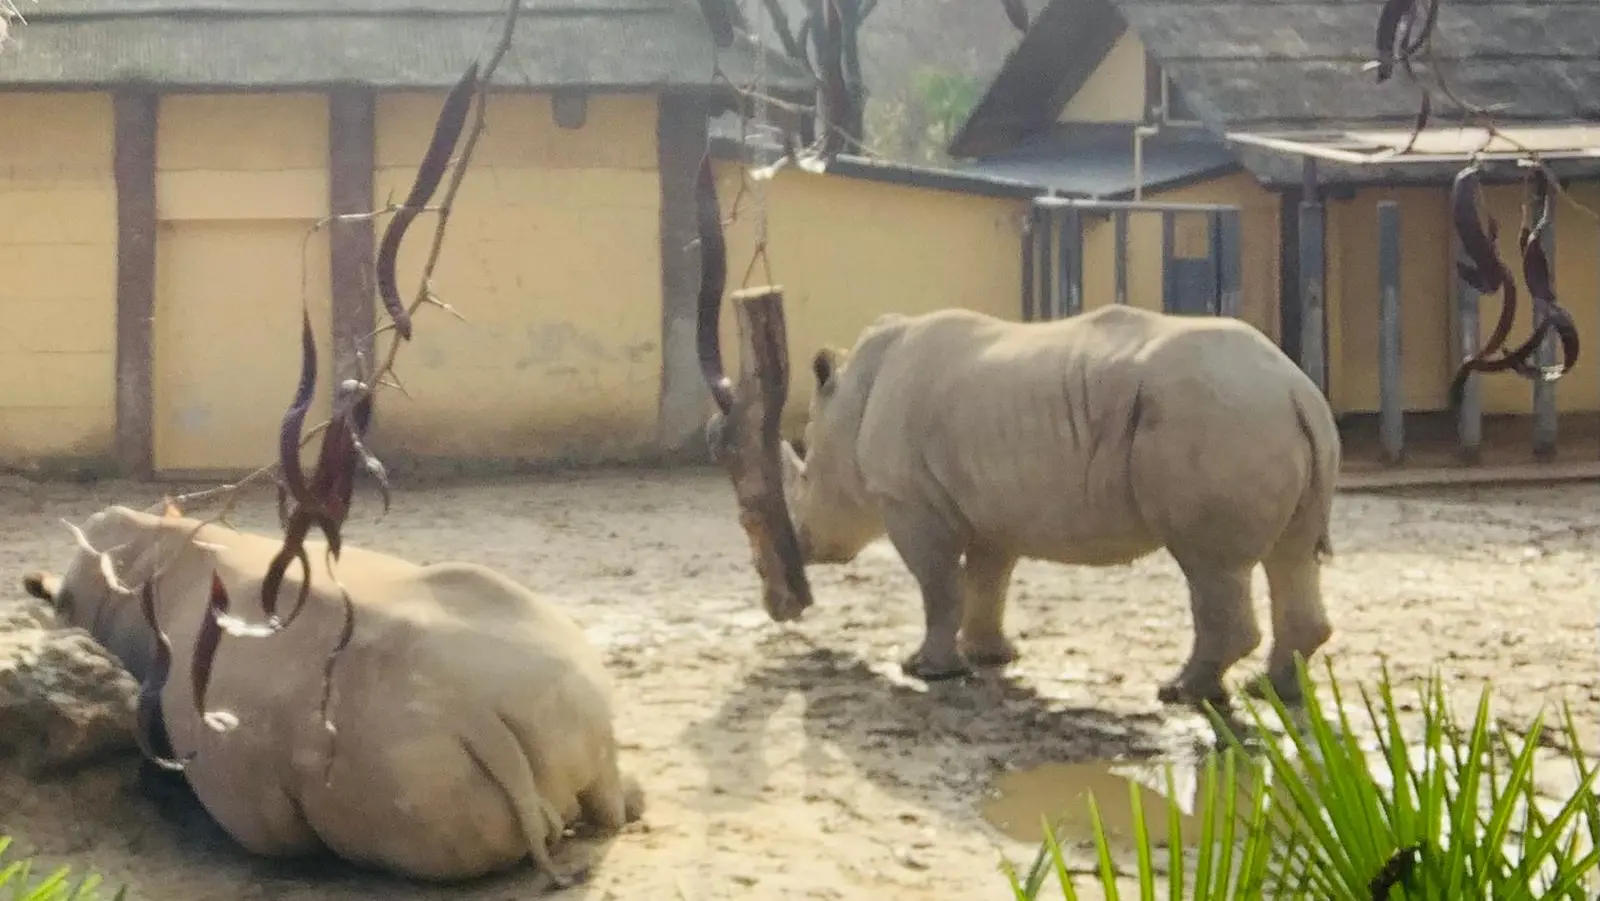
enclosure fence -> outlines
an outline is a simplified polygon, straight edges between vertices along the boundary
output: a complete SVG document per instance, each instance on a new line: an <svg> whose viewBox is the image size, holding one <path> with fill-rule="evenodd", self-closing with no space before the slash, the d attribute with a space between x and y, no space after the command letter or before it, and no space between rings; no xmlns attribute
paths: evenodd
<svg viewBox="0 0 1600 901"><path fill-rule="evenodd" d="M1128 305L1130 296L1129 259L1131 216L1159 216L1161 236L1160 268L1162 309L1173 314L1237 316L1240 308L1242 273L1242 220L1240 207L1232 205L1117 201L1041 197L1033 199L1021 245L1022 290L1021 309L1023 321L1055 320L1075 315L1084 311L1085 237L1087 227L1110 222L1113 234L1111 252L1114 275L1111 302ZM1180 218L1186 225L1203 222L1204 248L1198 253L1185 253L1179 245Z"/></svg>

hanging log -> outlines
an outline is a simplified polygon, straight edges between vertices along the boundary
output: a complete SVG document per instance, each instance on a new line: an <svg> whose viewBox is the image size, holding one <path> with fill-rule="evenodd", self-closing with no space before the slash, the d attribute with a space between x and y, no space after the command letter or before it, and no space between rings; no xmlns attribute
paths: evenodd
<svg viewBox="0 0 1600 901"><path fill-rule="evenodd" d="M713 452L730 476L738 501L741 525L749 539L754 565L763 585L763 606L775 622L796 620L813 601L784 494L780 421L788 389L787 339L781 286L747 288L732 294L740 342L740 375L733 391L732 402L717 436L720 446Z"/></svg>
<svg viewBox="0 0 1600 901"><path fill-rule="evenodd" d="M712 454L728 473L736 495L740 523L749 540L754 565L763 586L763 607L776 623L798 619L813 601L784 492L780 419L787 395L789 369L781 287L756 287L732 294L740 343L740 374L736 385L725 374L719 342L719 319L726 274L726 249L709 155L703 158L696 187L702 268L697 341L702 372L718 409L707 430Z"/></svg>

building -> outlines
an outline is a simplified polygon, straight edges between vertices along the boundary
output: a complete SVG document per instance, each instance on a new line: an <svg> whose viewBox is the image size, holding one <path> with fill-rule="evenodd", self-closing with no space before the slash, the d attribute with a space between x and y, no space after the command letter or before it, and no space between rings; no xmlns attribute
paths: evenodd
<svg viewBox="0 0 1600 901"><path fill-rule="evenodd" d="M369 222L313 228L331 213L365 212L405 196L447 90L497 36L504 8L495 0L56 0L30 10L0 57L0 117L13 124L0 139L0 311L8 322L0 405L0 459L9 465L82 467L177 476L244 471L275 460L277 425L298 381L301 303L310 306L327 373L336 357L343 372L374 320L370 270L377 229ZM734 94L713 75L713 43L693 0L530 0L524 10L451 224L435 288L466 320L425 308L396 368L408 395L384 393L372 439L388 461L600 460L671 452L700 433L704 389L694 365L692 318L698 281L692 187L710 116L728 107ZM773 52L760 83L780 97L809 97L810 78ZM434 222L426 215L410 230L400 263L402 291L412 291ZM725 49L717 61L734 84L755 80L753 53ZM326 414L328 377L322 378L311 424Z"/></svg>
<svg viewBox="0 0 1600 901"><path fill-rule="evenodd" d="M1447 185L1478 140L1444 121L1441 109L1420 145L1430 155L1413 163L1381 158L1405 143L1418 109L1418 92L1399 76L1380 86L1363 67L1374 54L1378 4L1335 1L1240 5L1208 1L1049 0L948 148L970 171L1022 181L1062 195L1234 204L1244 217L1244 317L1264 328L1323 382L1358 454L1380 408L1378 211L1381 200L1399 204L1400 376L1392 386L1413 436L1461 446L1469 459L1509 441L1514 456L1525 457L1529 430L1538 456L1554 452L1558 410L1564 434L1587 435L1600 405L1600 361L1586 354L1565 380L1538 388L1514 376L1475 377L1460 419L1448 411L1447 391L1464 347L1489 330L1499 304L1484 305L1454 277ZM1546 156L1575 199L1600 210L1600 162L1586 156L1600 134L1588 126L1600 115L1600 64L1591 51L1600 34L1600 5L1498 0L1444 5L1433 46L1457 92L1480 103L1506 103L1500 119ZM1553 232L1558 291L1586 338L1600 333L1600 276L1592 260L1600 221L1572 205L1558 204ZM1513 165L1492 167L1485 204L1501 222L1502 253L1514 261L1522 191ZM1091 266L1085 272L1086 300L1103 303L1107 277ZM1525 301L1512 335L1527 336L1530 326Z"/></svg>

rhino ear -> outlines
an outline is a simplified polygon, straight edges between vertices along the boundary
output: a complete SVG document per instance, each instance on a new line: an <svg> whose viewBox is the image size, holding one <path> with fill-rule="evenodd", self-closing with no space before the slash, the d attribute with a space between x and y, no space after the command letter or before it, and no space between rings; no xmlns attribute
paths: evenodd
<svg viewBox="0 0 1600 901"><path fill-rule="evenodd" d="M35 571L24 576L23 583L25 591L33 597L49 602L54 602L60 588L61 580L58 575L41 571Z"/></svg>
<svg viewBox="0 0 1600 901"><path fill-rule="evenodd" d="M816 353L813 362L813 369L819 391L827 391L830 387L830 383L837 369L838 353L834 348L824 347Z"/></svg>

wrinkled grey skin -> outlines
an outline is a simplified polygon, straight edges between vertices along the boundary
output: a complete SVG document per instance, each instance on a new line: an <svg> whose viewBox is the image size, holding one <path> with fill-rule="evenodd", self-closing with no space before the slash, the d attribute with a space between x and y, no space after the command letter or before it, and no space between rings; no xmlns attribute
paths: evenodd
<svg viewBox="0 0 1600 901"><path fill-rule="evenodd" d="M1252 569L1262 563L1270 588L1273 639L1265 674L1285 701L1299 702L1294 655L1309 659L1332 635L1320 589L1320 564L1333 553L1328 525L1341 453L1333 412L1314 383L1263 334L1235 318L1171 316L1113 305L1049 323L1012 323L965 310L885 316L864 331L849 354L825 348L813 360L815 388L805 432L806 459L784 444L786 497L807 564L847 564L869 543L886 534L920 587L926 620L922 646L902 663L907 673L930 680L962 676L971 664L1004 665L1017 656L1002 623L1013 565L1023 557L1091 567L1124 565L1165 547L1187 579L1194 632L1190 658L1157 694L1164 703L1227 702L1223 675L1260 645L1262 634L1249 599ZM1145 614L1130 608L1129 623Z"/></svg>

